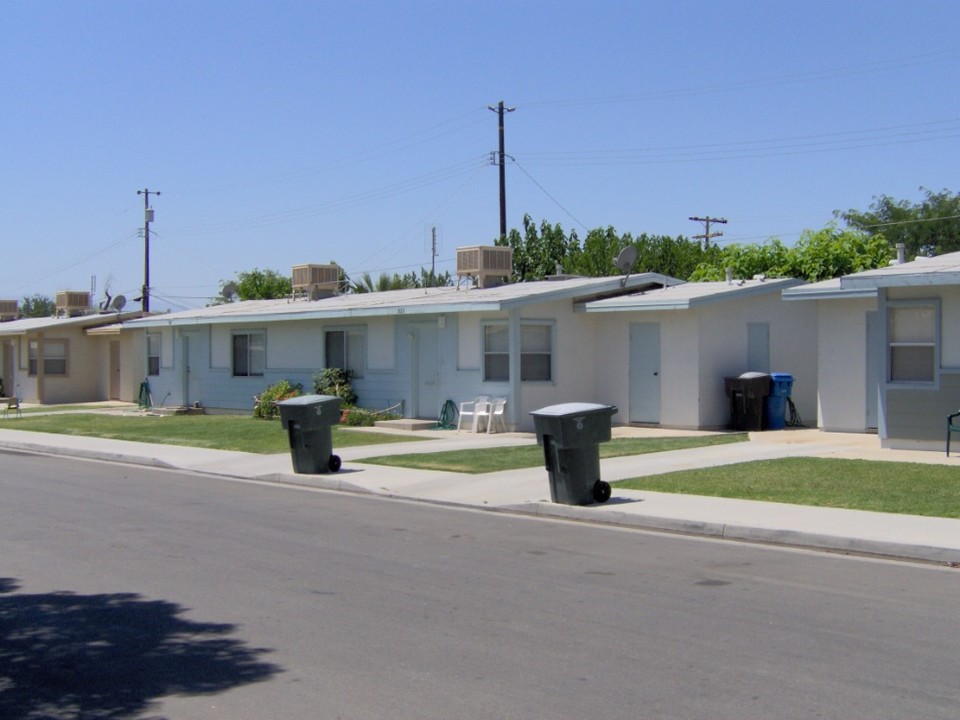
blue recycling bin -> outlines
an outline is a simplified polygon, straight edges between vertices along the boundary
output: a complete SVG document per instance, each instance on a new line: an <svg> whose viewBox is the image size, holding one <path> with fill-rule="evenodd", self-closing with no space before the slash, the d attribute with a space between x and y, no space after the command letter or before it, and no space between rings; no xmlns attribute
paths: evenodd
<svg viewBox="0 0 960 720"><path fill-rule="evenodd" d="M787 373L775 373L770 373L770 393L765 400L767 420L767 428L771 430L777 430L786 428L786 409L787 399L791 393L794 380L793 376Z"/></svg>

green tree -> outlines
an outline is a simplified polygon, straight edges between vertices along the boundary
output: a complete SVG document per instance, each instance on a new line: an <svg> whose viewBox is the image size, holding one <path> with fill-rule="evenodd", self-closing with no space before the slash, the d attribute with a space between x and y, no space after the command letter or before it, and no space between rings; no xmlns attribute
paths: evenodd
<svg viewBox="0 0 960 720"><path fill-rule="evenodd" d="M589 231L584 240L583 245L568 253L566 261L563 265L564 269L568 273L590 277L604 277L621 274L615 263L620 252L628 245L632 244L632 239L629 234L619 235L611 225L606 228L598 228Z"/></svg>
<svg viewBox="0 0 960 720"><path fill-rule="evenodd" d="M700 265L714 261L722 254L722 249L716 245L705 248L698 241L679 236L675 238L668 236L651 236L643 234L633 241L638 250L638 256L632 272L655 272L685 280L689 280Z"/></svg>
<svg viewBox="0 0 960 720"><path fill-rule="evenodd" d="M849 210L845 212L835 211L835 216L843 220L852 228L873 236L883 235L891 246L903 243L909 258L919 255L936 255L960 250L960 193L955 194L946 189L936 193L924 188L919 188L925 197L919 202L913 203L906 200L897 200L886 195L876 196L868 211Z"/></svg>
<svg viewBox="0 0 960 720"><path fill-rule="evenodd" d="M893 254L891 247L883 235L873 235L854 229L839 229L831 225L819 231L807 230L790 250L790 276L807 279L812 282L846 275L887 265Z"/></svg>
<svg viewBox="0 0 960 720"><path fill-rule="evenodd" d="M715 281L724 279L728 268L732 269L735 278L748 278L761 274L771 277L791 277L791 259L789 249L778 239L774 238L763 243L741 244L732 244L725 246L717 257L712 257L701 263L689 277L690 281Z"/></svg>
<svg viewBox="0 0 960 720"><path fill-rule="evenodd" d="M694 281L724 280L727 268L732 269L735 278L744 279L761 274L771 277L793 277L813 282L849 274L886 265L892 254L890 246L882 236L871 236L863 232L851 229L840 229L831 225L818 231L806 230L794 246L788 247L776 238L760 243L742 245L732 244L725 247L718 256L702 263L689 278Z"/></svg>
<svg viewBox="0 0 960 720"><path fill-rule="evenodd" d="M256 268L252 270L237 273L236 279L231 281L221 281L221 297L214 300L215 304L237 300L274 299L288 297L292 294L292 282L290 277L273 270L261 270Z"/></svg>
<svg viewBox="0 0 960 720"><path fill-rule="evenodd" d="M404 277L394 273L392 276L382 273L375 282L369 273L363 273L359 280L349 283L350 291L354 293L365 293L404 289L410 287Z"/></svg>
<svg viewBox="0 0 960 720"><path fill-rule="evenodd" d="M354 293L361 293L378 292L411 288L440 287L453 285L452 275L448 272L438 274L434 271L421 268L419 273L411 272L401 275L395 273L391 276L383 272L375 282L369 273L363 273L357 281L348 282L349 290Z"/></svg>
<svg viewBox="0 0 960 720"><path fill-rule="evenodd" d="M56 315L56 306L55 301L46 296L39 294L34 295L23 298L19 305L19 311L20 317L29 318L51 317Z"/></svg>
<svg viewBox="0 0 960 720"><path fill-rule="evenodd" d="M565 263L569 257L579 251L579 240L574 230L567 236L559 224L553 225L544 220L538 228L529 215L523 217L523 236L517 229L511 229L506 238L498 238L495 243L502 246L508 246L512 248L513 281L541 280L556 273L558 264L566 270Z"/></svg>

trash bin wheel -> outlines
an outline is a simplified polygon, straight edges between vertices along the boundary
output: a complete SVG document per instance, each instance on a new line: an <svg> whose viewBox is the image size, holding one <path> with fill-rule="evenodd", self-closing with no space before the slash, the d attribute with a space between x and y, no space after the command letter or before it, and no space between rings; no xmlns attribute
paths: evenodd
<svg viewBox="0 0 960 720"><path fill-rule="evenodd" d="M611 487L609 483L598 479L594 484L592 492L593 498L597 503L603 503L610 499L611 495Z"/></svg>
<svg viewBox="0 0 960 720"><path fill-rule="evenodd" d="M331 455L328 462L328 467L331 472L337 472L341 467L341 458L337 455Z"/></svg>

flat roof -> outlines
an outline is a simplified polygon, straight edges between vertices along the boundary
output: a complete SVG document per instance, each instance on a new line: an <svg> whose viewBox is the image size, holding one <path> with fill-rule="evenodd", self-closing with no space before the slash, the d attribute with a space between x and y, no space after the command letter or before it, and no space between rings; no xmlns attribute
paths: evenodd
<svg viewBox="0 0 960 720"><path fill-rule="evenodd" d="M909 262L861 272L843 277L840 282L843 288L853 288L940 285L953 285L960 284L960 251L927 258L922 257Z"/></svg>
<svg viewBox="0 0 960 720"><path fill-rule="evenodd" d="M802 284L804 281L788 278L775 278L760 280L735 280L729 283L725 281L713 282L690 282L617 297L587 302L583 304L583 310L589 312L686 310L716 303L781 292L785 289Z"/></svg>
<svg viewBox="0 0 960 720"><path fill-rule="evenodd" d="M784 300L814 300L837 299L870 298L877 298L877 287L857 288L844 288L841 284L841 278L833 278L828 280L798 286L786 289L782 294Z"/></svg>
<svg viewBox="0 0 960 720"><path fill-rule="evenodd" d="M142 313L138 312L120 314L115 312L90 314L73 317L52 317L26 318L0 323L0 336L10 336L23 335L34 332L67 327L92 327L115 324L119 322L128 322L135 318L140 317Z"/></svg>
<svg viewBox="0 0 960 720"><path fill-rule="evenodd" d="M674 278L657 273L642 273L626 277L584 278L580 277L506 284L490 288L469 288L449 287L409 289L366 293L351 293L313 300L297 299L249 300L143 318L126 324L130 328L321 319L346 319L383 316L475 312L500 312L557 300L585 300L682 282Z"/></svg>

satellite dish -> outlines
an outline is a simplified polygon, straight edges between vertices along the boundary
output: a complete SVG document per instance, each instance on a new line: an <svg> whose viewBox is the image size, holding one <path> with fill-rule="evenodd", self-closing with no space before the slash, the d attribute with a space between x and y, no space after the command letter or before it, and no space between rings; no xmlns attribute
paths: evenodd
<svg viewBox="0 0 960 720"><path fill-rule="evenodd" d="M110 307L120 313L125 306L127 301L125 296L121 294L115 297L111 303Z"/></svg>
<svg viewBox="0 0 960 720"><path fill-rule="evenodd" d="M616 259L615 263L620 272L628 275L637 258L637 249L635 245L628 245L621 251Z"/></svg>
<svg viewBox="0 0 960 720"><path fill-rule="evenodd" d="M617 267L624 276L621 282L621 288L625 287L630 271L634 264L637 258L637 249L635 245L628 245L621 250L616 259L615 263Z"/></svg>
<svg viewBox="0 0 960 720"><path fill-rule="evenodd" d="M235 283L229 282L224 284L221 290L221 297L226 301L231 301L236 294L237 290Z"/></svg>

